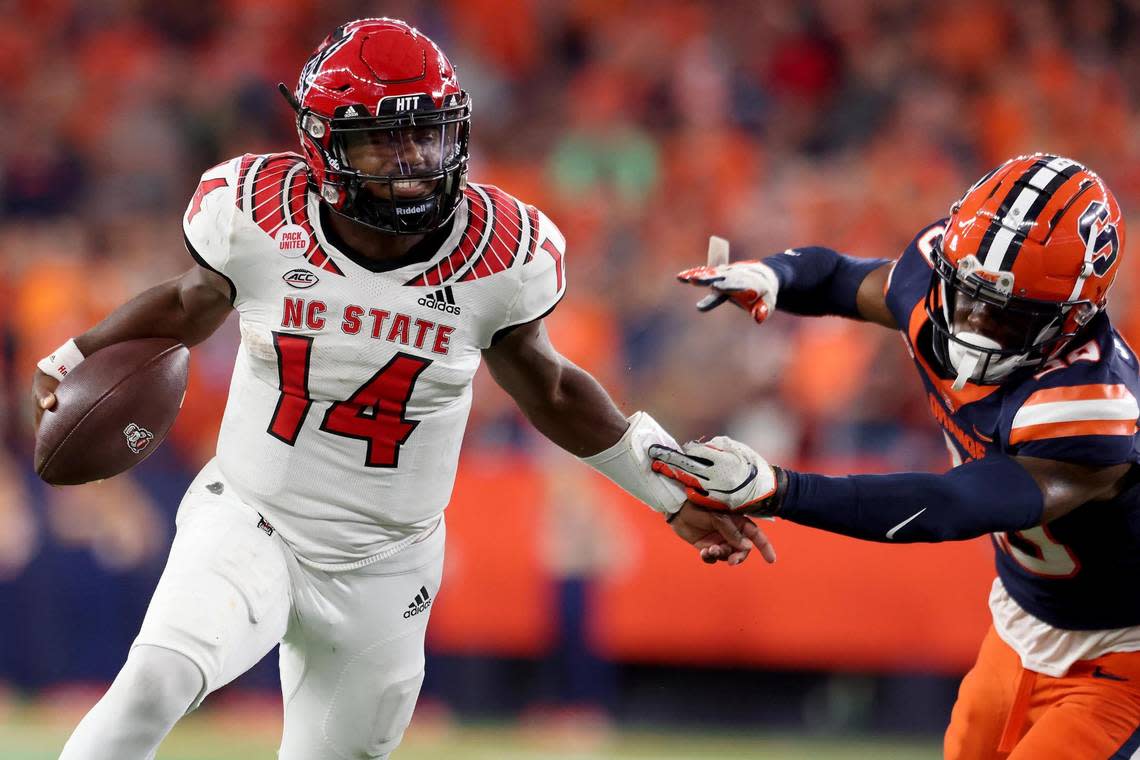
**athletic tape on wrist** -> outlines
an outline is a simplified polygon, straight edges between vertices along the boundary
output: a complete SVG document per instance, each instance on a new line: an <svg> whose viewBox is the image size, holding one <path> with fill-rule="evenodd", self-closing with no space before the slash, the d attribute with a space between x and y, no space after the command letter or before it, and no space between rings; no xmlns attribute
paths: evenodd
<svg viewBox="0 0 1140 760"><path fill-rule="evenodd" d="M648 450L652 444L662 444L679 450L680 446L649 414L640 411L628 418L630 424L620 440L608 449L580 460L601 473L620 487L656 511L665 514L672 514L679 511L686 498L683 490L672 481L653 472Z"/></svg>
<svg viewBox="0 0 1140 760"><path fill-rule="evenodd" d="M44 373L61 381L84 360L84 356L75 343L74 339L70 339L53 352L39 361L37 367Z"/></svg>

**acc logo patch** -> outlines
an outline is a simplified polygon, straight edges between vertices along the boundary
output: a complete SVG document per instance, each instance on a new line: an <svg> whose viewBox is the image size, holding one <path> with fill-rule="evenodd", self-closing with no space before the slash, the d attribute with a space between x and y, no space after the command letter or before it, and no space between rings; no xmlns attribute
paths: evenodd
<svg viewBox="0 0 1140 760"><path fill-rule="evenodd" d="M298 269L290 270L281 277L285 283L295 288L304 289L311 287L319 282L319 278L312 272L306 269Z"/></svg>
<svg viewBox="0 0 1140 760"><path fill-rule="evenodd" d="M155 438L154 434L150 431L132 422L123 431L129 449L136 455L141 453Z"/></svg>
<svg viewBox="0 0 1140 760"><path fill-rule="evenodd" d="M304 255L310 245L310 236L306 229L298 225L292 224L285 224L274 235L275 242L278 246L279 251L285 258L294 258Z"/></svg>

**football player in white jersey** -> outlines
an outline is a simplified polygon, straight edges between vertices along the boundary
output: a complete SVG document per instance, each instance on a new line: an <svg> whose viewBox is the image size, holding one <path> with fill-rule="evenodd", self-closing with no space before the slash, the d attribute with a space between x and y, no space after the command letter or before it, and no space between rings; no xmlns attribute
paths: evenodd
<svg viewBox="0 0 1140 760"><path fill-rule="evenodd" d="M197 262L187 273L141 294L40 364L33 386L38 413L56 403L52 390L68 368L104 346L133 338L163 336L194 346L219 327L233 308L240 313L241 341L215 457L193 481L179 509L175 542L138 637L115 683L75 730L61 754L67 760L149 759L178 718L253 665L278 643L285 712L281 759L386 758L403 736L423 679L425 626L443 571L444 520L472 395L472 379L481 360L539 431L669 518L682 539L742 562L756 529L746 518L726 518L685 507L682 490L650 470L649 444L677 445L645 412L625 418L594 379L555 352L541 322L565 293L564 236L544 214L495 187L466 182L471 105L443 51L418 31L397 20L368 18L339 27L310 58L293 93L281 86L296 115L303 153L240 156L206 171L182 219L187 247Z"/></svg>

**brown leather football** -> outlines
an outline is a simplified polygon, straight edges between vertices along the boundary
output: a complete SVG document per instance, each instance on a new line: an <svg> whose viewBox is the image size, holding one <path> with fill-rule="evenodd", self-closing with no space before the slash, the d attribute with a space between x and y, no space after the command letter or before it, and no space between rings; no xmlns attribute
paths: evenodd
<svg viewBox="0 0 1140 760"><path fill-rule="evenodd" d="M141 463L161 444L177 416L187 387L189 351L182 343L167 338L146 338L117 343L95 352L67 375L56 390L57 404L53 409L45 411L37 435L35 453L35 469L43 480L54 485L73 485L111 477Z"/></svg>

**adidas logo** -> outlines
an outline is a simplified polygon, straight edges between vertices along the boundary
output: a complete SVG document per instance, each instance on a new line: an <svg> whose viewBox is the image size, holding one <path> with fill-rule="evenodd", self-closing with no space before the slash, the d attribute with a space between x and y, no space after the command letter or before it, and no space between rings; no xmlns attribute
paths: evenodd
<svg viewBox="0 0 1140 760"><path fill-rule="evenodd" d="M451 314L460 314L460 308L456 305L451 286L447 286L419 299L418 303L424 306Z"/></svg>
<svg viewBox="0 0 1140 760"><path fill-rule="evenodd" d="M409 604L407 610L402 614L405 619L413 617L429 609L432 603L430 595L425 586L421 586L420 592L415 597L414 601Z"/></svg>

